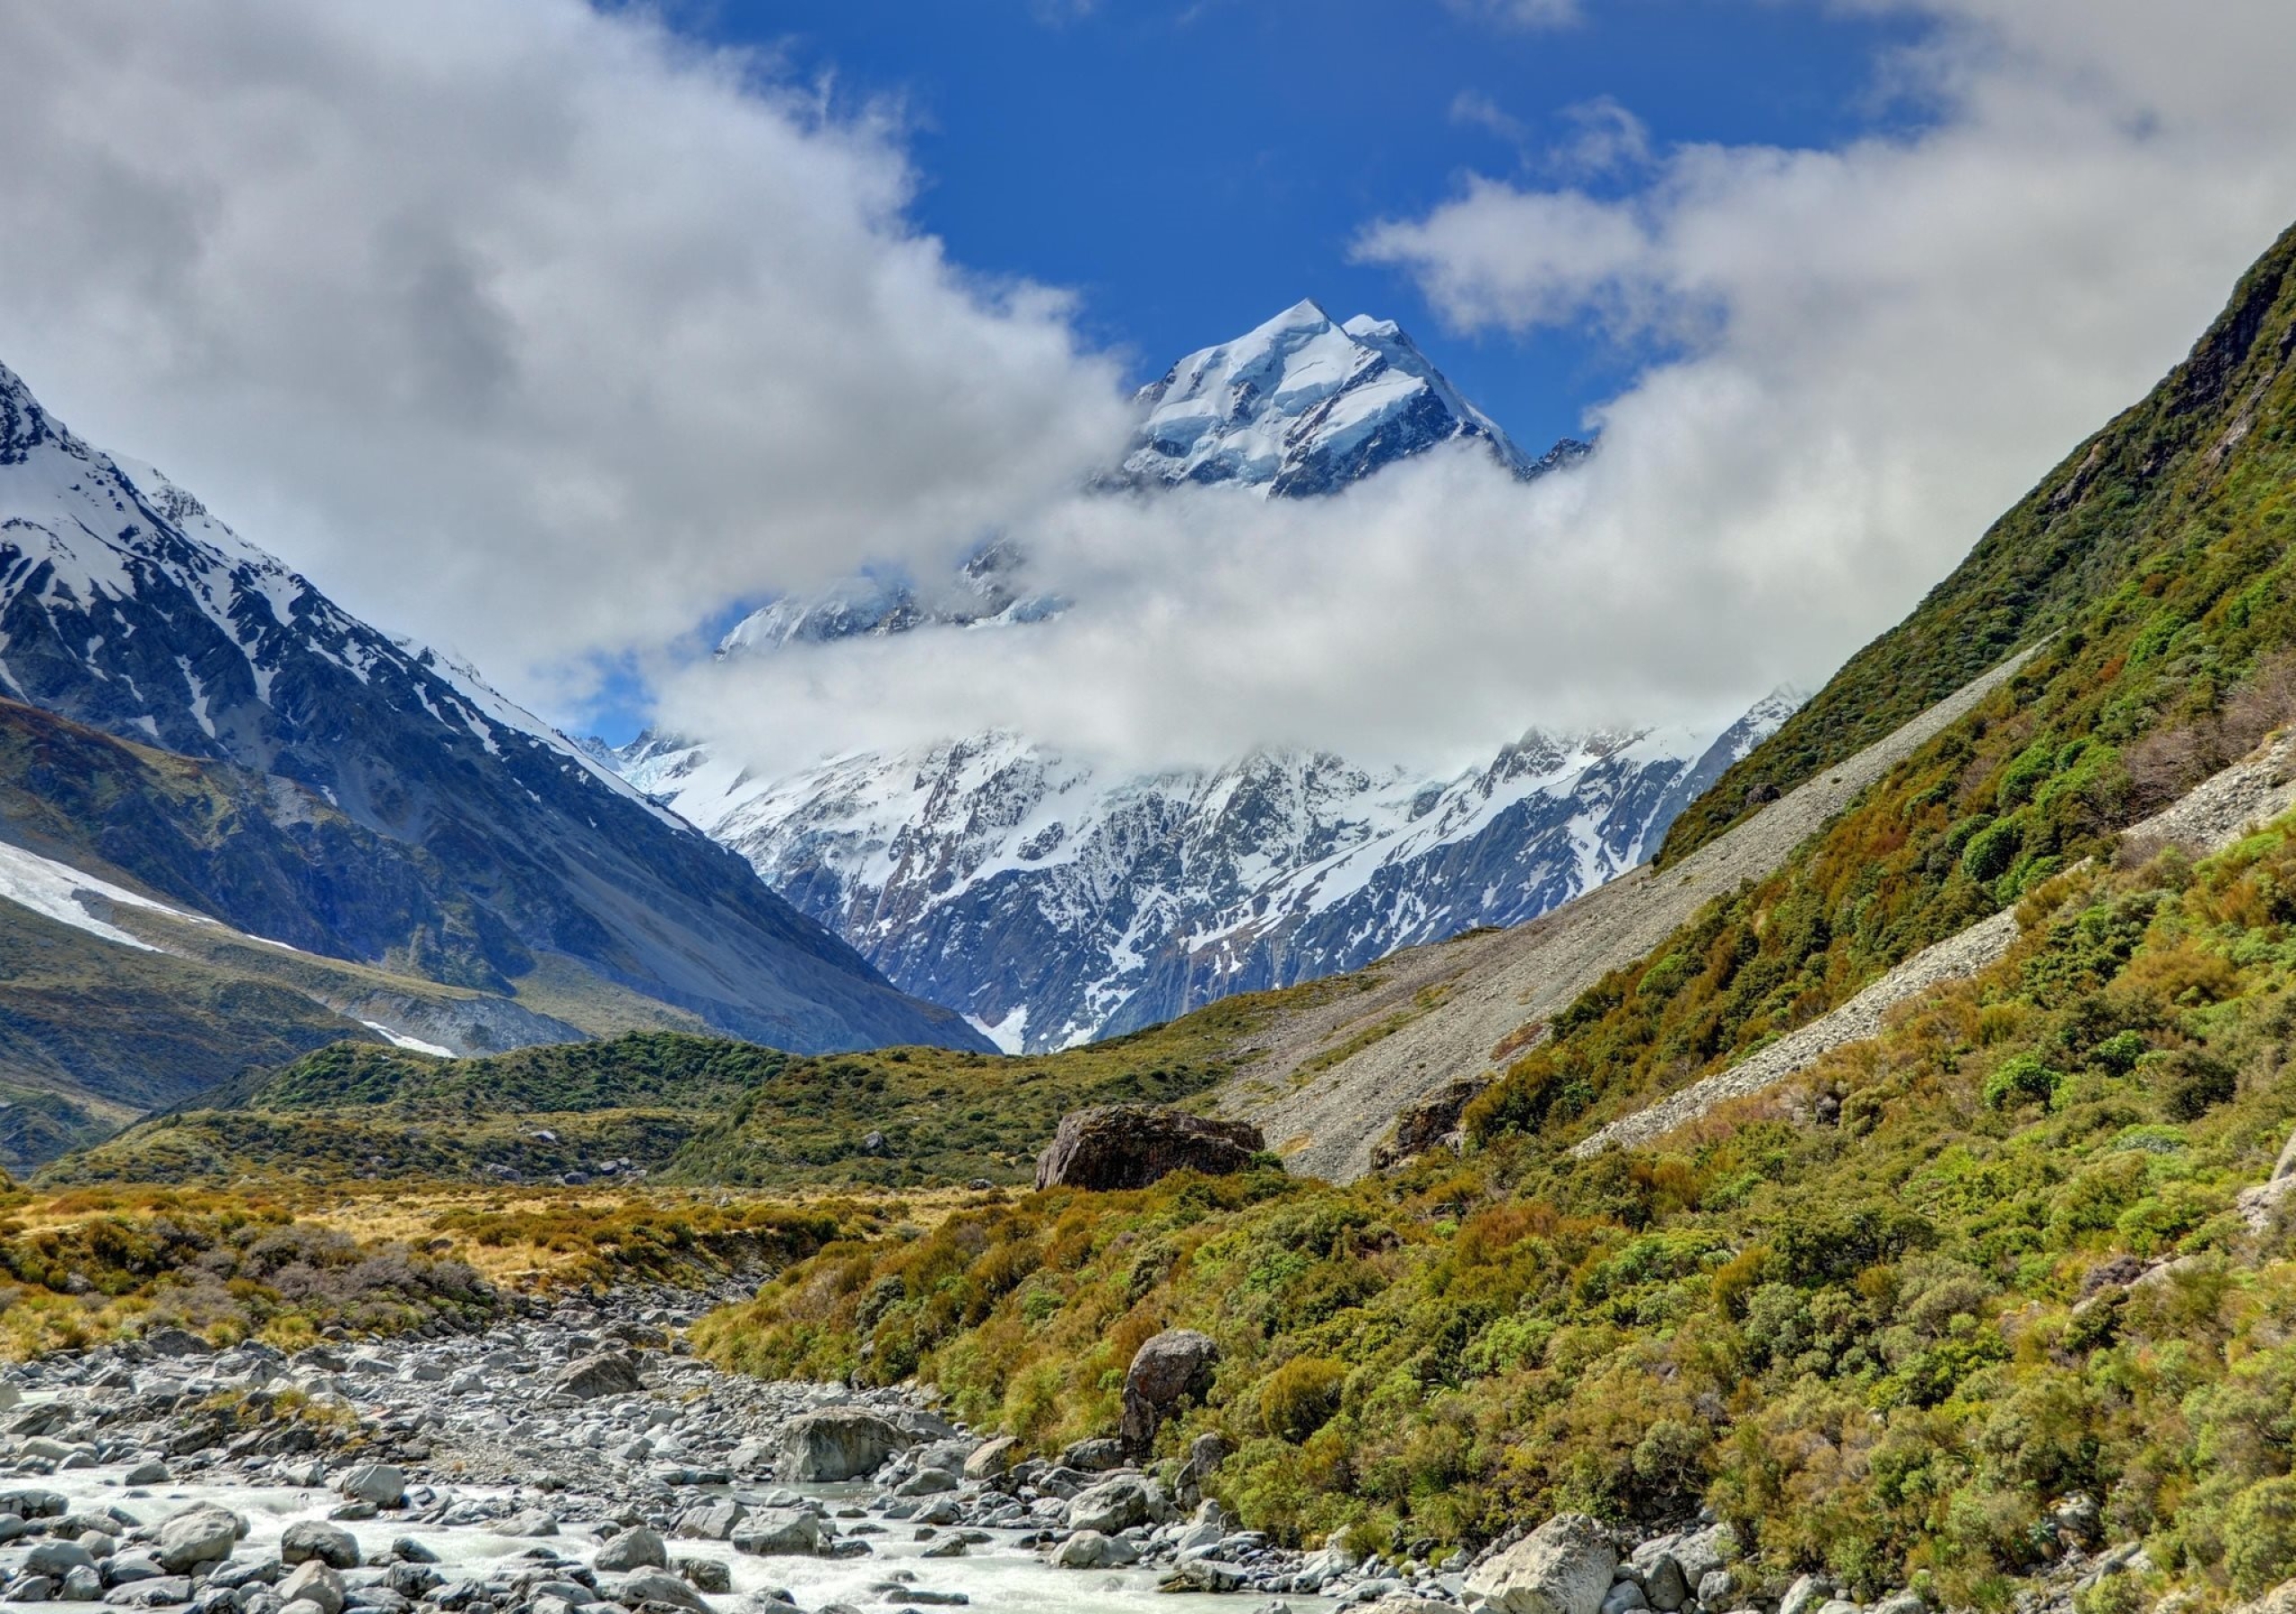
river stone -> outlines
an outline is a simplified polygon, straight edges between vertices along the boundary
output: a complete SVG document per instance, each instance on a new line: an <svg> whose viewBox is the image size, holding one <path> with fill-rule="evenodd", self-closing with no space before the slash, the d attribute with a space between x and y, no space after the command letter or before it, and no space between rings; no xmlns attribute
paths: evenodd
<svg viewBox="0 0 2296 1614"><path fill-rule="evenodd" d="M816 1556L822 1551L822 1537L819 1519L804 1509L776 1509L758 1512L746 1518L732 1534L732 1543L737 1551L758 1556Z"/></svg>
<svg viewBox="0 0 2296 1614"><path fill-rule="evenodd" d="M620 1573L642 1568L667 1568L669 1561L665 1540L655 1531L640 1526L623 1531L608 1540L596 1556L594 1566L598 1571Z"/></svg>
<svg viewBox="0 0 2296 1614"><path fill-rule="evenodd" d="M93 1567L95 1560L89 1551L75 1541L48 1540L37 1542L28 1550L22 1567L26 1573L38 1575L59 1577L78 1567Z"/></svg>
<svg viewBox="0 0 2296 1614"><path fill-rule="evenodd" d="M1008 1436L992 1439L977 1448L963 1464L964 1478L978 1482L1000 1478L1010 1471L1019 1459L1021 1449L1019 1440Z"/></svg>
<svg viewBox="0 0 2296 1614"><path fill-rule="evenodd" d="M1590 1516L1574 1513L1557 1515L1468 1575L1462 1588L1469 1609L1504 1614L1599 1614L1619 1560L1609 1537Z"/></svg>
<svg viewBox="0 0 2296 1614"><path fill-rule="evenodd" d="M637 1358L627 1352L613 1351L586 1357L563 1368L550 1384L552 1390L583 1399L634 1393L642 1388Z"/></svg>
<svg viewBox="0 0 2296 1614"><path fill-rule="evenodd" d="M1143 1188L1175 1170L1190 1169L1212 1176L1243 1172L1265 1145L1260 1130L1246 1123L1210 1120L1162 1106L1118 1105L1072 1112L1060 1120L1054 1140L1039 1159L1035 1184L1039 1190L1063 1186L1100 1191Z"/></svg>
<svg viewBox="0 0 2296 1614"><path fill-rule="evenodd" d="M94 1601L102 1597L105 1589L103 1578L92 1566L75 1566L64 1575L58 1592L58 1601L75 1602Z"/></svg>
<svg viewBox="0 0 2296 1614"><path fill-rule="evenodd" d="M396 1507L404 1500L405 1479L403 1471L392 1464L368 1462L347 1471L337 1482L336 1488L340 1494L354 1500L369 1502L378 1507Z"/></svg>
<svg viewBox="0 0 2296 1614"><path fill-rule="evenodd" d="M1190 1396L1202 1397L1210 1388L1221 1350L1210 1337L1194 1330L1167 1330L1143 1342L1127 1368L1123 1392L1122 1434L1125 1444L1135 1452L1144 1452L1151 1446L1157 1428L1179 1401Z"/></svg>
<svg viewBox="0 0 2296 1614"><path fill-rule="evenodd" d="M674 1567L676 1572L697 1590L706 1593L728 1594L733 1591L730 1566L722 1560L700 1558L688 1558L676 1560Z"/></svg>
<svg viewBox="0 0 2296 1614"><path fill-rule="evenodd" d="M721 1497L686 1508L677 1515L673 1526L673 1534L686 1539L720 1540L727 1540L746 1515L747 1510L740 1501L731 1497Z"/></svg>
<svg viewBox="0 0 2296 1614"><path fill-rule="evenodd" d="M1124 1466L1126 1454L1122 1442L1114 1438L1100 1437L1076 1442L1064 1451L1061 1457L1062 1465L1087 1472L1107 1472Z"/></svg>
<svg viewBox="0 0 2296 1614"><path fill-rule="evenodd" d="M290 1605L301 1601L317 1605L323 1614L341 1614L346 1593L345 1583L333 1567L315 1558L300 1563L276 1588L277 1595Z"/></svg>
<svg viewBox="0 0 2296 1614"><path fill-rule="evenodd" d="M1071 1530L1112 1535L1147 1523L1151 1508L1146 1483L1136 1474L1120 1474L1079 1493L1069 1504L1067 1521Z"/></svg>
<svg viewBox="0 0 2296 1614"><path fill-rule="evenodd" d="M1128 1565L1137 1561L1138 1550L1132 1542L1089 1528L1071 1534L1055 1549L1050 1561L1057 1567L1071 1569L1098 1569Z"/></svg>
<svg viewBox="0 0 2296 1614"><path fill-rule="evenodd" d="M247 1532L248 1523L238 1515L213 1504L201 1504L171 1516L161 1525L154 1556L170 1574L181 1574L201 1566L219 1562L228 1558L236 1541Z"/></svg>
<svg viewBox="0 0 2296 1614"><path fill-rule="evenodd" d="M778 1453L778 1477L784 1483L838 1483L871 1475L895 1453L917 1443L915 1438L882 1416L856 1408L828 1408L800 1415L786 1427Z"/></svg>
<svg viewBox="0 0 2296 1614"><path fill-rule="evenodd" d="M361 1563L361 1553L355 1536L349 1531L324 1521L299 1520L288 1525L282 1537L280 1555L283 1564L296 1565L314 1558L337 1569L356 1568Z"/></svg>
<svg viewBox="0 0 2296 1614"><path fill-rule="evenodd" d="M632 1575L621 1584L616 1600L633 1609L642 1602L659 1602L692 1611L692 1614L711 1614L710 1607L698 1592L681 1577L659 1569L647 1569Z"/></svg>

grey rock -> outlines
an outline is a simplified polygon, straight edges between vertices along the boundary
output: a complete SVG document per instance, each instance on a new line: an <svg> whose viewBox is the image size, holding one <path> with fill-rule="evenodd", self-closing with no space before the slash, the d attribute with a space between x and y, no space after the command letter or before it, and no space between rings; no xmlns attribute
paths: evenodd
<svg viewBox="0 0 2296 1614"><path fill-rule="evenodd" d="M1518 1542L1491 1558L1466 1576L1462 1588L1468 1608L1506 1614L1599 1614L1619 1560L1609 1537L1593 1519L1582 1514L1564 1514L1549 1520Z"/></svg>
<svg viewBox="0 0 2296 1614"><path fill-rule="evenodd" d="M316 1605L322 1614L341 1614L344 1602L346 1588L342 1577L333 1567L317 1558L303 1560L277 1587L278 1595L291 1607L300 1601Z"/></svg>
<svg viewBox="0 0 2296 1614"><path fill-rule="evenodd" d="M603 1352L581 1358L562 1370L552 1380L552 1388L561 1393L588 1399L635 1393L643 1387L637 1358L626 1351Z"/></svg>
<svg viewBox="0 0 2296 1614"><path fill-rule="evenodd" d="M978 1482L999 1478L1010 1471L1021 1454L1020 1442L1013 1436L998 1436L978 1446L965 1462L963 1474L965 1479Z"/></svg>
<svg viewBox="0 0 2296 1614"><path fill-rule="evenodd" d="M622 1531L604 1544L594 1560L595 1567L603 1572L621 1573L641 1568L668 1568L669 1559L664 1538L650 1529L641 1526Z"/></svg>
<svg viewBox="0 0 2296 1614"><path fill-rule="evenodd" d="M915 1438L883 1416L855 1408L828 1408L801 1415L786 1426L779 1447L777 1472L787 1483L836 1483L868 1476L897 1453L917 1444Z"/></svg>
<svg viewBox="0 0 2296 1614"><path fill-rule="evenodd" d="M281 1561L292 1566L314 1558L337 1569L357 1568L361 1559L356 1537L347 1530L325 1521L300 1520L289 1524L283 1534L280 1550Z"/></svg>
<svg viewBox="0 0 2296 1614"><path fill-rule="evenodd" d="M1124 1566L1138 1561L1138 1549L1131 1542L1091 1528L1070 1534L1055 1550L1050 1560L1056 1567L1073 1569L1095 1569Z"/></svg>
<svg viewBox="0 0 2296 1614"><path fill-rule="evenodd" d="M361 1464L346 1471L337 1481L335 1488L346 1497L370 1503L378 1507L396 1507L403 1503L405 1492L405 1478L402 1470L389 1463L370 1462Z"/></svg>
<svg viewBox="0 0 2296 1614"><path fill-rule="evenodd" d="M1778 1614L1814 1614L1831 1597L1832 1590L1831 1583L1819 1575L1805 1574L1792 1583L1779 1602Z"/></svg>
<svg viewBox="0 0 2296 1614"><path fill-rule="evenodd" d="M75 1541L54 1540L38 1541L28 1550L23 1564L23 1572L35 1575L59 1578L75 1567L94 1568L95 1560L90 1552Z"/></svg>
<svg viewBox="0 0 2296 1614"><path fill-rule="evenodd" d="M675 1571L696 1589L705 1593L729 1594L733 1590L730 1566L721 1560L703 1558L679 1558L674 1566Z"/></svg>
<svg viewBox="0 0 2296 1614"><path fill-rule="evenodd" d="M237 1540L247 1533L248 1523L237 1514L212 1504L201 1504L171 1516L160 1527L155 1557L170 1574L179 1574L227 1558Z"/></svg>
<svg viewBox="0 0 2296 1614"><path fill-rule="evenodd" d="M1096 1191L1135 1189L1146 1186L1176 1170L1189 1169L1213 1176L1245 1171L1265 1143L1258 1129L1246 1123L1217 1121L1161 1106L1118 1105L1072 1112L1060 1120L1054 1140L1037 1162L1036 1186L1040 1190L1065 1186Z"/></svg>
<svg viewBox="0 0 2296 1614"><path fill-rule="evenodd" d="M1644 1568L1646 1594L1650 1607L1665 1614L1676 1614L1691 1598L1690 1584L1682 1565L1671 1551L1659 1552Z"/></svg>
<svg viewBox="0 0 2296 1614"><path fill-rule="evenodd" d="M1212 1338L1194 1330L1167 1330L1143 1342L1128 1367L1123 1391L1122 1435L1126 1445L1135 1451L1145 1452L1164 1419L1185 1399L1207 1393L1221 1354Z"/></svg>
<svg viewBox="0 0 2296 1614"><path fill-rule="evenodd" d="M747 1517L731 1537L735 1550L756 1556L817 1556L822 1550L823 1536L820 1521L810 1512L797 1507L761 1511Z"/></svg>
<svg viewBox="0 0 2296 1614"><path fill-rule="evenodd" d="M633 1609L640 1602L659 1602L692 1611L692 1614L710 1614L709 1606L700 1593L681 1577L657 1568L636 1572L621 1584L619 1600Z"/></svg>
<svg viewBox="0 0 2296 1614"><path fill-rule="evenodd" d="M1067 1522L1072 1530L1112 1535L1150 1522L1150 1495L1144 1480L1135 1474L1118 1474L1078 1494L1069 1504Z"/></svg>

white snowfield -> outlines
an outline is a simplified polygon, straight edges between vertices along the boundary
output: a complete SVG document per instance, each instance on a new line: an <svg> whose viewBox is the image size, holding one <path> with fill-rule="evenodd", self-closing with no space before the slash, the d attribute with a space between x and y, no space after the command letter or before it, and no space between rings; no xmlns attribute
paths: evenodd
<svg viewBox="0 0 2296 1614"><path fill-rule="evenodd" d="M144 951L161 951L159 948L111 923L106 915L112 907L131 907L195 924L212 924L213 919L169 906L17 846L0 841L0 898L105 941Z"/></svg>

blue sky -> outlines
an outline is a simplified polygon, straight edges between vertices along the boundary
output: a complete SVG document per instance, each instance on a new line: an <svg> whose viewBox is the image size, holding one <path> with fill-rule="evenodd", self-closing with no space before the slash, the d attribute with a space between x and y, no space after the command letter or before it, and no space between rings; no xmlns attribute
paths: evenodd
<svg viewBox="0 0 2296 1614"><path fill-rule="evenodd" d="M1813 686L1920 597L2069 447L2158 380L2296 208L2296 9L2283 0L2213 0L2210 30L2156 0L451 0L314 7L303 0L78 0L25 11L0 55L0 356L87 438L157 464L361 616L459 653L552 720L622 733L645 716L767 765L1001 727L1144 766L1213 761L1265 741L1448 768L1530 726L1725 720L1781 680ZM1527 490L1474 456L1431 456L1309 509L1242 494L1116 501L1079 493L1131 427L1123 387L1305 297L1402 320L1460 385L1534 451L1600 411L1602 452ZM882 563L933 577L985 532L1012 534L1075 609L1029 635L942 634L716 664L705 631L739 606ZM1639 119L1641 159L1573 161L1592 105ZM1508 27L1505 16L1561 11L1568 26ZM1067 300L1001 294L1021 278Z"/></svg>
<svg viewBox="0 0 2296 1614"><path fill-rule="evenodd" d="M1361 310L1402 320L1461 387L1535 452L1578 427L1582 410L1631 379L1634 355L1587 336L1550 332L1526 340L1446 333L1407 275L1350 262L1350 243L1374 219L1417 216L1457 192L1467 172L1608 192L1639 178L1631 168L1587 173L1560 156L1586 129L1574 110L1607 98L1647 126L1654 150L1686 142L1830 148L1878 128L1902 130L1910 109L1878 93L1875 61L1918 34L1908 21L1844 15L1812 5L1724 4L1722 0L1607 0L1562 27L1526 27L1437 0L1105 0L1088 8L1048 0L730 0L670 11L674 24L700 37L769 49L798 81L828 84L835 105L883 98L900 107L922 187L913 215L974 271L1026 275L1078 293L1083 332L1127 353L1144 381L1182 353L1243 331L1306 295L1342 319Z"/></svg>

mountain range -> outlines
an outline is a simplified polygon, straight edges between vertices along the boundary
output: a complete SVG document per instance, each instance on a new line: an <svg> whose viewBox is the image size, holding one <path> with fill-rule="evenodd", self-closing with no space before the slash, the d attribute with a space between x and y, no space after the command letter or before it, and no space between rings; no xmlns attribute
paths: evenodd
<svg viewBox="0 0 2296 1614"><path fill-rule="evenodd" d="M1351 970L1398 948L1534 917L1648 857L1688 803L1786 718L1796 700L1780 690L1720 731L1527 732L1477 766L1442 778L1313 751L1263 749L1216 768L1127 773L1094 766L1009 731L984 732L910 750L848 753L787 775L760 774L702 741L650 733L605 756L633 784L745 856L773 888L853 944L905 990L958 1008L1008 1053L1048 1051L1162 1021L1219 997ZM1300 500L1335 493L1409 457L1457 444L1483 452L1524 481L1570 466L1593 450L1570 439L1533 458L1460 395L1394 323L1360 316L1340 324L1306 300L1240 337L1190 354L1138 395L1142 423L1100 487L1144 497L1186 483ZM1030 623L1058 612L1062 602L1028 585L1026 555L996 542L937 589L859 577L820 594L779 600L743 620L718 645L721 658L787 653L843 638Z"/></svg>
<svg viewBox="0 0 2296 1614"><path fill-rule="evenodd" d="M0 837L39 856L295 951L500 1001L487 1037L467 1050L656 1024L722 1032L811 1051L905 1041L988 1046L953 1014L900 994L847 946L766 889L744 863L654 803L456 659L368 626L212 516L196 499L152 467L100 452L50 417L14 373L0 369L0 795L11 803ZM126 1047L81 1073L95 1091L127 1091L135 1055Z"/></svg>

